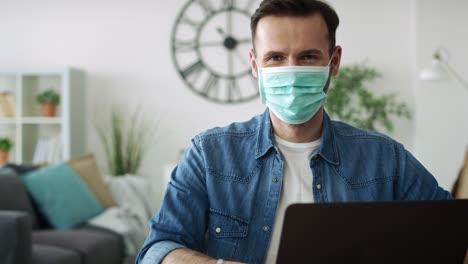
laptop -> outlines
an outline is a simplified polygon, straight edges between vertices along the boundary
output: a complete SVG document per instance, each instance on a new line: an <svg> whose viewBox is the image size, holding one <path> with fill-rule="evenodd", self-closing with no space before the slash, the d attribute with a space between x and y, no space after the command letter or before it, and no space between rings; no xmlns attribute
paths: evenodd
<svg viewBox="0 0 468 264"><path fill-rule="evenodd" d="M294 204L288 207L285 214L277 260L277 264L294 263L432 263L468 263L464 258L468 248L468 200L453 200L449 201L412 201L312 204Z"/></svg>

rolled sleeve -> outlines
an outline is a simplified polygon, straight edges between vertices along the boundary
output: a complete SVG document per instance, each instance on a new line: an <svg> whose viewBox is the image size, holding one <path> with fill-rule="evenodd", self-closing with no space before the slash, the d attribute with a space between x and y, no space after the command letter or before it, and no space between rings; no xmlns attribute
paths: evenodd
<svg viewBox="0 0 468 264"><path fill-rule="evenodd" d="M161 263L165 256L169 254L172 251L176 249L182 248L186 248L186 247L180 244L170 241L161 241L152 245L147 251L140 263L143 264L154 264Z"/></svg>
<svg viewBox="0 0 468 264"><path fill-rule="evenodd" d="M452 195L447 191L440 187L435 177L414 157L399 143L397 146L397 153L399 157L400 192L400 196L399 199L406 200L449 200L453 199Z"/></svg>
<svg viewBox="0 0 468 264"><path fill-rule="evenodd" d="M173 171L168 185L159 211L150 219L149 224L150 231L144 244L137 257L137 263L149 263L154 264L158 263L172 250L183 247L203 253L206 252L205 245L205 234L207 229L208 201L206 189L204 160L201 148L197 144L195 139L193 146L186 152L184 157Z"/></svg>

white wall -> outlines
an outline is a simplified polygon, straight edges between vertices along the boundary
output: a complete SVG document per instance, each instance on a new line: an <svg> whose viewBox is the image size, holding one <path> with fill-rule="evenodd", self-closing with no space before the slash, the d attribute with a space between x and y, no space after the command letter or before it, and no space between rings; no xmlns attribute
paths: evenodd
<svg viewBox="0 0 468 264"><path fill-rule="evenodd" d="M343 47L343 63L367 62L368 66L374 66L382 73L382 77L368 87L378 94L384 93L397 92L399 100L406 102L414 112L414 95L412 87L412 80L413 76L411 70L413 59L412 51L409 47L413 46L414 41L408 31L408 25L411 25L411 11L408 0L383 1L367 0L352 1L346 0L332 0L331 2L337 11L341 21L337 34L337 43ZM413 150L414 126L413 122L402 119L396 121L395 131L391 136L401 142L409 149Z"/></svg>
<svg viewBox="0 0 468 264"><path fill-rule="evenodd" d="M438 179L441 185L450 189L462 164L468 144L468 90L463 88L456 80L450 80L438 82L423 82L418 80L415 87L416 101L416 121L415 154ZM414 33L417 35L417 58L418 69L430 65L432 55L437 48L441 46L448 50L451 55L449 64L468 82L468 68L467 64L468 56L468 35L465 28L468 24L468 18L465 14L468 10L468 2L460 0L448 0L444 1L430 0L419 0L417 11L418 31Z"/></svg>
<svg viewBox="0 0 468 264"><path fill-rule="evenodd" d="M104 0L100 1L88 0L71 1L53 0L38 1L26 0L12 1L0 0L0 70L30 68L44 68L70 66L85 70L87 75L87 107L84 111L88 118L88 132L87 149L98 154L99 160L103 168L105 163L102 149L93 125L103 106L118 102L134 107L140 103L153 113L158 123L158 137L155 145L151 149L141 173L150 178L156 189L155 196L159 205L163 168L164 164L176 162L180 151L190 145L190 139L196 134L210 127L226 125L231 122L245 120L256 114L263 112L264 107L257 101L231 106L217 104L206 101L186 88L175 70L170 54L170 35L177 14L186 2L185 0L163 1L142 0L136 1L125 0L117 1Z"/></svg>
<svg viewBox="0 0 468 264"><path fill-rule="evenodd" d="M221 105L209 102L194 94L185 87L176 72L170 56L170 35L175 17L184 4L186 0L160 1L140 0L100 1L86 0L74 1L52 0L35 1L29 0L0 0L0 69L42 68L72 66L85 70L87 74L87 107L86 112L88 119L88 150L98 153L100 162L104 165L104 158L92 123L100 106L115 102L127 102L129 106L141 103L149 109L159 121L158 140L151 150L142 171L156 187L155 203L159 203L163 169L164 164L176 162L180 149L187 147L195 134L209 127L225 125L234 121L245 120L265 109L258 100L234 106ZM452 50L454 54L463 54L461 35L431 19L431 10L440 10L438 1L413 1L332 0L340 15L342 23L338 33L338 43L344 47L343 63L366 61L377 68L385 75L372 86L378 92L398 92L401 99L409 103L416 115L413 121L399 121L393 136L417 154L422 160L439 178L445 187L449 187L461 158L462 143L466 145L467 127L459 129L466 112L466 97L461 88L452 83L451 93L440 93L437 86L424 84L433 94L418 92L424 87L415 78L417 66L426 61L434 46L441 44ZM459 4L468 5L462 1L444 1L451 8L437 15L437 20L449 23L458 16L462 19L463 8L459 8ZM467 73L461 56L453 59L453 65ZM443 124L443 138L433 129L437 127L434 117ZM441 97L440 104L434 109L430 104L431 100ZM442 37L431 35L433 26L437 26ZM414 28L420 28L421 32L416 33Z"/></svg>

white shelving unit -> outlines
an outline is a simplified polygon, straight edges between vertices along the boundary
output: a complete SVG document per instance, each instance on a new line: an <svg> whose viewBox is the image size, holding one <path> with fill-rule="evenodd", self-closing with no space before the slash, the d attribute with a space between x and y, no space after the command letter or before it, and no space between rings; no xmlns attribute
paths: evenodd
<svg viewBox="0 0 468 264"><path fill-rule="evenodd" d="M63 160L68 160L85 152L85 107L84 102L85 98L84 73L77 69L64 69L45 71L18 71L0 72L0 92L8 92L13 97L15 114L13 117L0 117L0 137L7 137L13 140L14 146L10 154L10 162L32 164L38 141L53 137L59 139L60 144L56 144L59 150L54 153L60 153L54 161ZM56 117L42 117L40 113L40 106L35 97L41 92L48 89L55 89L60 95L60 103L58 107Z"/></svg>

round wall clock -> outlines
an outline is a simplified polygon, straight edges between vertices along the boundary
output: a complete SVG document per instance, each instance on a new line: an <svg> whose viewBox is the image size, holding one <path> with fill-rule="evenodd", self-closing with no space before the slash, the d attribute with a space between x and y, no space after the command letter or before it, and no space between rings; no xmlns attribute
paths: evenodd
<svg viewBox="0 0 468 264"><path fill-rule="evenodd" d="M220 103L239 103L254 99L258 96L257 81L251 74L248 50L252 47L250 33L250 17L257 0L190 0L183 7L178 15L172 32L171 45L173 61L177 70L187 87L197 94L209 100Z"/></svg>

